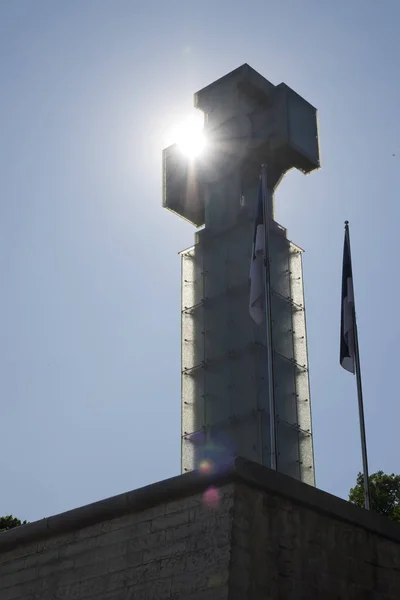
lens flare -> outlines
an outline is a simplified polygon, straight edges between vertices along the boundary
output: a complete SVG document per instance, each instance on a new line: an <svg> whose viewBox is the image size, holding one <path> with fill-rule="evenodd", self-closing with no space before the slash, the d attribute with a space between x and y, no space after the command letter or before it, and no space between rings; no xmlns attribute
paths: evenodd
<svg viewBox="0 0 400 600"><path fill-rule="evenodd" d="M210 487L204 492L203 496L203 500L204 504L207 508L211 510L216 509L218 505L220 500L220 495L218 489L214 487Z"/></svg>
<svg viewBox="0 0 400 600"><path fill-rule="evenodd" d="M208 474L213 472L215 470L211 461L206 459L204 459L200 461L199 466L199 471L204 474Z"/></svg>
<svg viewBox="0 0 400 600"><path fill-rule="evenodd" d="M226 472L234 463L236 453L236 449L229 436L224 432L214 428L211 435L203 431L198 431L188 435L187 440L193 445L195 460L195 469L202 474L213 474Z"/></svg>

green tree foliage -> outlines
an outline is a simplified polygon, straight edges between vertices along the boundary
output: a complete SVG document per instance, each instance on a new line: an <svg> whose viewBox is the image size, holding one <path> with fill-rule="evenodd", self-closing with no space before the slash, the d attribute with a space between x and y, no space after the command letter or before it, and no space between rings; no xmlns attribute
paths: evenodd
<svg viewBox="0 0 400 600"><path fill-rule="evenodd" d="M369 476L369 482L371 502L371 509L376 512L386 516L392 520L400 524L400 475L391 474L391 475L384 474L382 470ZM349 501L363 508L364 504L364 478L362 472L357 475L357 482L355 487L350 490L349 497Z"/></svg>
<svg viewBox="0 0 400 600"><path fill-rule="evenodd" d="M0 517L0 533L8 530L12 529L21 525L27 524L27 520L22 522L17 518L13 517L12 515L10 515L6 516Z"/></svg>

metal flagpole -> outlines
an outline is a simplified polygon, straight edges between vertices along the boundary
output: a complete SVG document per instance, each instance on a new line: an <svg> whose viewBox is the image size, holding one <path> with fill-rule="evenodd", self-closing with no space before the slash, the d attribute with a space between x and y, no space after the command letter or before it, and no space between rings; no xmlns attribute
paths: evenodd
<svg viewBox="0 0 400 600"><path fill-rule="evenodd" d="M355 372L356 376L360 427L362 453L364 488L364 503L365 509L370 510L371 506L370 499L368 466L367 449L365 423L364 415L363 396L361 374L360 360L358 338L358 332L355 307L354 289L353 272L352 274L353 296L353 321L354 343ZM345 234L347 237L347 241L351 266L352 267L350 242L349 225L348 220L345 223Z"/></svg>
<svg viewBox="0 0 400 600"><path fill-rule="evenodd" d="M270 428L271 462L271 469L277 470L277 447L276 424L276 413L274 389L273 366L272 322L271 317L271 298L270 275L270 244L269 225L272 214L272 197L273 193L272 189L268 188L267 173L267 165L262 165L261 177L263 208L264 238L264 284L265 306L266 330L266 339L268 370L268 392L269 396Z"/></svg>

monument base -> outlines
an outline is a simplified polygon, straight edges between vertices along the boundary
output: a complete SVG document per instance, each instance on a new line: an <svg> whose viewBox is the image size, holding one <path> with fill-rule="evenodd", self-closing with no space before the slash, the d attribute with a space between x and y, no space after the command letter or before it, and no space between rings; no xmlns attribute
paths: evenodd
<svg viewBox="0 0 400 600"><path fill-rule="evenodd" d="M384 517L362 510L347 502L257 464L239 458L226 473L203 475L195 472L180 476L0 534L0 599L5 600L53 600L58 598L89 600L237 600L245 598L255 600L295 599L398 600L400 596L400 527Z"/></svg>

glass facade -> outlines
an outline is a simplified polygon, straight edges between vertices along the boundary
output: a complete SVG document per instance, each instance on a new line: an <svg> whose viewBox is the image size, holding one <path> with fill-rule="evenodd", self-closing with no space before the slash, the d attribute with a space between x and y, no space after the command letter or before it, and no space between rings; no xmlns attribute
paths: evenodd
<svg viewBox="0 0 400 600"><path fill-rule="evenodd" d="M253 216L257 185L242 192L232 180L233 191L227 183L210 195L209 208L218 204L218 209L206 212L206 227L197 233L195 246L181 253L182 267L182 472L197 469L203 459L209 459L217 464L229 463L236 454L265 465L270 466L270 446L267 356L266 351L266 323L257 326L249 316L249 272L253 232ZM286 230L272 220L270 231L270 269L274 383L276 411L278 458L278 470L314 486L314 471L305 315L302 270L302 251L287 239Z"/></svg>

